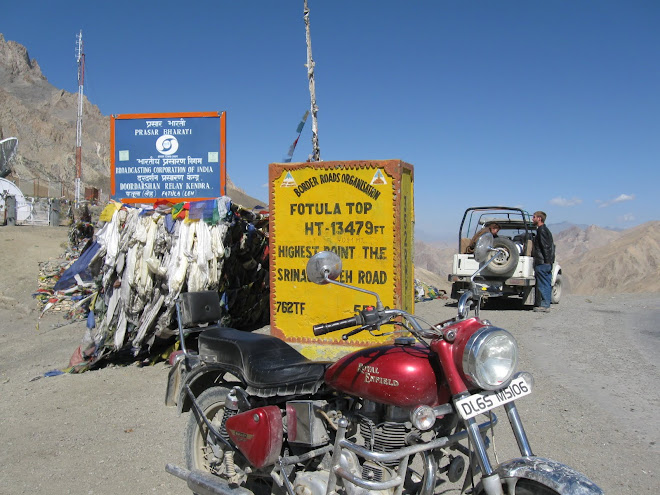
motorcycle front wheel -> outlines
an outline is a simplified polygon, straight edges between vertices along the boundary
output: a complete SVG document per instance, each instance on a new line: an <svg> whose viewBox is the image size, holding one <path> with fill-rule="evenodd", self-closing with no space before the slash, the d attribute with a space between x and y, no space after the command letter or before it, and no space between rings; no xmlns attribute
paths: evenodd
<svg viewBox="0 0 660 495"><path fill-rule="evenodd" d="M502 482L502 487L505 495L561 495L561 493L538 482L524 478L518 478L508 481L515 481L515 483L508 484L504 479ZM485 495L485 492L481 486L481 490L479 490L478 495Z"/></svg>

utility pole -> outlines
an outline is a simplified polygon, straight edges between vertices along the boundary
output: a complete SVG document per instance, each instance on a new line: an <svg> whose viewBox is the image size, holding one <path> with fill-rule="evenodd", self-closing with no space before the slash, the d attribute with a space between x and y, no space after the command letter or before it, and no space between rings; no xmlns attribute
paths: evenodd
<svg viewBox="0 0 660 495"><path fill-rule="evenodd" d="M319 144L318 139L318 129L317 116L318 108L316 104L314 73L314 68L315 64L312 57L311 38L309 16L309 10L307 0L304 0L304 10L303 14L306 30L307 56L307 64L306 64L308 75L311 104L312 126L312 142L313 148L312 161L321 161Z"/></svg>
<svg viewBox="0 0 660 495"><path fill-rule="evenodd" d="M76 59L78 67L78 108L77 119L76 142L76 165L75 188L75 207L78 207L81 200L81 186L82 164L82 128L83 106L84 62L85 64L85 56L83 48L82 29L76 38Z"/></svg>

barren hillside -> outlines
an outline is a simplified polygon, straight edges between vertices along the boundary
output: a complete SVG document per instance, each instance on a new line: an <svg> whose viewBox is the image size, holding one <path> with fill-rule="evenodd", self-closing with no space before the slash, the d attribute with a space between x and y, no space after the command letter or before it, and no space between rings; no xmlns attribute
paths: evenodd
<svg viewBox="0 0 660 495"><path fill-rule="evenodd" d="M588 294L656 292L660 292L660 279L658 275L660 264L660 221L653 221L623 232L620 237L605 245L588 251L581 255L562 262L562 268L569 280L572 293Z"/></svg>
<svg viewBox="0 0 660 495"><path fill-rule="evenodd" d="M584 229L574 226L560 232L554 236L556 246L557 256L560 263L564 261L572 259L594 249L605 245L621 237L622 233L615 231L604 229L595 225L592 225Z"/></svg>
<svg viewBox="0 0 660 495"><path fill-rule="evenodd" d="M414 273L415 279L419 280L430 286L436 287L436 288L444 290L449 294L451 290L451 284L447 281L447 276L432 272L426 269L419 267L416 264L414 268Z"/></svg>
<svg viewBox="0 0 660 495"><path fill-rule="evenodd" d="M5 137L15 136L20 140L17 155L12 162L14 173L12 178L24 181L38 180L42 183L49 181L60 181L66 184L73 184L75 172L75 160L77 95L53 87L43 74L36 60L31 60L25 47L13 41L6 41L0 33L0 128ZM83 183L108 191L109 185L109 118L102 115L98 108L85 98L83 106Z"/></svg>
<svg viewBox="0 0 660 495"><path fill-rule="evenodd" d="M415 247L414 262L416 271L420 269L426 272L419 271L418 278L428 284L443 288L449 287L447 280L447 276L451 269L452 261L452 257L456 249L453 244L443 243L437 243L431 244L421 241L415 241ZM444 280L443 285L424 279L424 273L432 273Z"/></svg>

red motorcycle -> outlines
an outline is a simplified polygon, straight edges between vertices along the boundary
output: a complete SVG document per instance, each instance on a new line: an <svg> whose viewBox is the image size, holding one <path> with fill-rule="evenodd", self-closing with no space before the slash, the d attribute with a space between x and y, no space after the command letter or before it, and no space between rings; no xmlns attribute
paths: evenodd
<svg viewBox="0 0 660 495"><path fill-rule="evenodd" d="M354 327L343 339L365 330L381 336L387 326L401 333L392 344L362 349L331 363L310 361L279 338L209 325L198 336L198 353L185 348L185 338L193 325L219 320L218 292L184 293L178 306L182 351L174 357L165 401L182 411L191 410L185 434L186 469L168 464L166 470L187 482L189 489L198 494L283 494L294 495L433 494L463 479L461 493L497 495L593 495L604 493L583 475L557 462L533 455L514 401L532 392L532 375L516 371L518 346L512 334L478 317L480 297L485 288L473 282L494 252L485 235L477 247L484 265L472 277L472 288L459 301L457 317L434 326L402 310L384 308L378 294L336 281L341 271L341 259L331 252L319 252L309 260L306 273L311 282L337 285L372 294L377 303L350 318L314 326L315 336ZM489 457L490 436L498 420L492 409L503 405L522 456L494 465ZM477 316L467 316L473 306Z"/></svg>

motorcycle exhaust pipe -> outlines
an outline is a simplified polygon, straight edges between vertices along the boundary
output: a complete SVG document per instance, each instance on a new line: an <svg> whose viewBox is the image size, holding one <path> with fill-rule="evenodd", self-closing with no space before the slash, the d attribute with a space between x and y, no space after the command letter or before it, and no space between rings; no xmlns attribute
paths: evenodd
<svg viewBox="0 0 660 495"><path fill-rule="evenodd" d="M167 472L187 482L188 487L195 493L199 495L254 495L252 491L239 487L231 487L228 482L222 479L205 472L195 470L191 471L169 463L165 466Z"/></svg>

